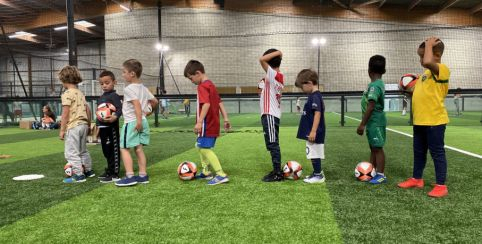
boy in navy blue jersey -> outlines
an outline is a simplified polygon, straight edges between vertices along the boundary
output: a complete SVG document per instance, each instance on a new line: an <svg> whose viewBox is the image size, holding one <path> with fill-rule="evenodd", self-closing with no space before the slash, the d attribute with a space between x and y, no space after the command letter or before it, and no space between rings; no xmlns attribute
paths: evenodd
<svg viewBox="0 0 482 244"><path fill-rule="evenodd" d="M101 141L103 154L107 161L107 166L104 173L98 177L102 183L107 183L119 180L120 162L120 148L119 123L119 119L122 114L122 103L120 98L114 89L116 82L114 74L110 71L104 70L99 77L99 83L104 93L99 98L97 101L98 105L105 103L109 103L115 106L116 110L113 114L102 119L97 118L96 124L99 129L99 134Z"/></svg>
<svg viewBox="0 0 482 244"><path fill-rule="evenodd" d="M324 113L324 105L321 93L318 89L318 77L317 73L309 69L304 69L298 74L295 85L309 95L304 107L300 121L297 136L298 139L306 140L306 157L312 161L313 169L313 173L303 181L307 183L325 183L325 178L322 172L321 161L324 157L325 124Z"/></svg>

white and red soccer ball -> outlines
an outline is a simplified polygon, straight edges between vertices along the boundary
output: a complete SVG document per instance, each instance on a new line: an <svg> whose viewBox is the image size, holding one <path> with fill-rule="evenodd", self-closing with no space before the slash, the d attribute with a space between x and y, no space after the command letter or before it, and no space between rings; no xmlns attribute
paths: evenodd
<svg viewBox="0 0 482 244"><path fill-rule="evenodd" d="M416 82L418 81L419 77L417 74L405 74L400 78L399 85L399 89L404 92L411 93L413 93L415 86Z"/></svg>
<svg viewBox="0 0 482 244"><path fill-rule="evenodd" d="M283 168L283 174L284 178L295 180L297 180L301 177L302 173L302 167L298 162L294 161L287 161Z"/></svg>
<svg viewBox="0 0 482 244"><path fill-rule="evenodd" d="M116 110L115 106L110 103L102 103L97 106L96 115L99 120L102 120L112 115Z"/></svg>
<svg viewBox="0 0 482 244"><path fill-rule="evenodd" d="M188 161L184 161L179 165L177 170L179 178L182 180L188 181L191 180L195 179L195 178L197 171L197 167L195 163Z"/></svg>
<svg viewBox="0 0 482 244"><path fill-rule="evenodd" d="M370 162L362 162L358 163L355 169L355 176L358 180L363 181L368 181L372 179L376 174L375 168L373 166Z"/></svg>

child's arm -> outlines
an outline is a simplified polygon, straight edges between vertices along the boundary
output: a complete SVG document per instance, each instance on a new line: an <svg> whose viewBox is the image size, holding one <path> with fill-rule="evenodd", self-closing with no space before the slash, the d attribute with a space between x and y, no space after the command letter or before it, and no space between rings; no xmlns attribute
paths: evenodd
<svg viewBox="0 0 482 244"><path fill-rule="evenodd" d="M282 57L282 52L278 50L278 51L273 52L265 55L261 57L260 58L259 60L262 67L265 71L265 73L268 69L269 65L268 66L268 61L275 57L279 56Z"/></svg>
<svg viewBox="0 0 482 244"><path fill-rule="evenodd" d="M66 131L67 123L69 119L69 114L70 106L63 105L62 108L61 125L59 134L59 138L62 140L64 140L65 133Z"/></svg>
<svg viewBox="0 0 482 244"><path fill-rule="evenodd" d="M231 130L231 125L229 121L227 111L226 111L224 106L222 102L221 103L220 101L219 106L224 122L224 126L225 132L229 132L230 128Z"/></svg>
<svg viewBox="0 0 482 244"><path fill-rule="evenodd" d="M86 134L90 135L91 133L91 128L92 114L89 106L88 105L88 104L85 105L87 117L88 123L88 133Z"/></svg>
<svg viewBox="0 0 482 244"><path fill-rule="evenodd" d="M313 124L312 128L308 137L308 141L314 143L316 139L316 134L321 118L321 112L319 111L315 111L315 115L314 117Z"/></svg>
<svg viewBox="0 0 482 244"><path fill-rule="evenodd" d="M208 112L210 107L210 103L204 103L202 106L202 108L198 119L194 128L194 132L197 134L201 132L202 128L202 123Z"/></svg>
<svg viewBox="0 0 482 244"><path fill-rule="evenodd" d="M438 76L439 74L439 68L438 63L433 60L433 47L442 41L436 37L431 37L425 41L425 48L422 66L430 70L434 75Z"/></svg>
<svg viewBox="0 0 482 244"><path fill-rule="evenodd" d="M361 121L359 126L357 129L357 134L362 135L363 135L365 128L366 125L369 119L370 118L375 107L375 101L371 100L369 100L369 101L366 112L365 113L363 116L362 121Z"/></svg>
<svg viewBox="0 0 482 244"><path fill-rule="evenodd" d="M135 100L128 101L131 102L133 104L135 112L136 118L136 124L135 129L139 132L141 132L143 130L142 123L142 113L143 113L140 102L137 99Z"/></svg>

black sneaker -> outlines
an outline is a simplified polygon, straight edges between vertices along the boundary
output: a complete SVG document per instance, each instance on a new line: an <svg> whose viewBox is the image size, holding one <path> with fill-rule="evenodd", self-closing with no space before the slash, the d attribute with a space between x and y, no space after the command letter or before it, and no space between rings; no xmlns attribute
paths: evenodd
<svg viewBox="0 0 482 244"><path fill-rule="evenodd" d="M100 178L100 182L103 183L109 183L114 182L112 177L107 175L106 177Z"/></svg>
<svg viewBox="0 0 482 244"><path fill-rule="evenodd" d="M266 182L270 182L283 181L284 179L283 174L284 173L280 172L271 171L270 173L263 177L262 181Z"/></svg>
<svg viewBox="0 0 482 244"><path fill-rule="evenodd" d="M92 170L88 171L87 171L84 173L85 177L90 178L95 177L95 172Z"/></svg>
<svg viewBox="0 0 482 244"><path fill-rule="evenodd" d="M106 172L105 172L99 176L98 175L98 179L102 179L107 177L110 175Z"/></svg>

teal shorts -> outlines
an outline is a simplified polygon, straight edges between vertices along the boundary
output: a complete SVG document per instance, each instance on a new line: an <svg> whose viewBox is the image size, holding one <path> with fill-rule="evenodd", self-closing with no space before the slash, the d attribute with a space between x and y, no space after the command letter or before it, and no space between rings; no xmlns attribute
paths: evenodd
<svg viewBox="0 0 482 244"><path fill-rule="evenodd" d="M149 125L147 121L147 119L143 118L142 121L142 128L143 128L141 132L138 132L135 128L136 124L136 120L128 123L125 123L122 128L120 135L121 136L120 143L120 148L131 148L135 147L139 145L149 145L150 139L150 132Z"/></svg>
<svg viewBox="0 0 482 244"><path fill-rule="evenodd" d="M367 125L366 128L366 134L370 147L375 147L382 148L384 145L386 141L386 126L373 126Z"/></svg>

